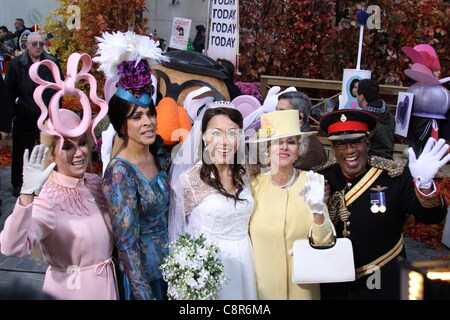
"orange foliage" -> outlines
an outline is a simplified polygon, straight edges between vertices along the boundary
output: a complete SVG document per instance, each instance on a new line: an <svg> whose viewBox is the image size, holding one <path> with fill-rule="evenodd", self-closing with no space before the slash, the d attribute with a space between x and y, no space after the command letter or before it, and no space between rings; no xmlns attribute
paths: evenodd
<svg viewBox="0 0 450 320"><path fill-rule="evenodd" d="M46 18L47 23L44 27L46 33L51 32L53 36L49 50L53 54L59 58L62 68L65 71L68 58L73 52L88 53L92 58L97 50L95 38L104 32L123 31L133 30L138 34L145 34L147 30L147 26L148 19L140 17L143 11L147 11L146 4L146 0L131 0L127 1L111 0L99 0L95 1L87 0L56 0L61 4L60 7L53 10L49 17ZM67 22L73 20L74 11L69 10L69 5L74 5L78 6L81 20L80 29L69 29ZM104 77L102 73L97 72L97 66L93 65L91 72L98 81L99 96L103 96ZM86 83L81 83L80 88L87 92L86 88Z"/></svg>

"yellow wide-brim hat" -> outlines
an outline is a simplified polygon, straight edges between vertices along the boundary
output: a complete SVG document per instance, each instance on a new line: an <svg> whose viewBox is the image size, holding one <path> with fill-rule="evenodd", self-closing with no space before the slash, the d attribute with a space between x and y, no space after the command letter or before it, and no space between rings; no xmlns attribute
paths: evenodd
<svg viewBox="0 0 450 320"><path fill-rule="evenodd" d="M259 130L253 136L249 138L248 143L256 143L279 139L293 136L308 135L312 135L317 134L317 131L309 132L300 132L299 115L299 110L282 110L280 111L276 111L263 114L260 116L261 122L261 126Z"/></svg>

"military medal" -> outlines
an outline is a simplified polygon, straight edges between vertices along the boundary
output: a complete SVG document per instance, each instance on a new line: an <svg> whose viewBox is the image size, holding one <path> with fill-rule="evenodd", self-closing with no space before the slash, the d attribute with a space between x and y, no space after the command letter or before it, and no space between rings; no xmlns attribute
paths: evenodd
<svg viewBox="0 0 450 320"><path fill-rule="evenodd" d="M387 209L386 204L386 198L384 190L388 189L386 188L388 187L382 187L378 185L376 187L369 189L372 191L376 191L370 194L371 199L370 201L372 205L370 209L372 213L385 213Z"/></svg>
<svg viewBox="0 0 450 320"><path fill-rule="evenodd" d="M374 213L378 213L380 211L380 207L376 204L373 204L371 207L371 212Z"/></svg>
<svg viewBox="0 0 450 320"><path fill-rule="evenodd" d="M372 205L370 209L372 213L378 213L380 210L379 204L378 206L379 200L377 194L378 193L371 193L371 200L370 202Z"/></svg>
<svg viewBox="0 0 450 320"><path fill-rule="evenodd" d="M387 208L386 207L386 202L385 193L383 192L379 192L379 197L378 197L380 201L380 207L379 209L381 213L385 213Z"/></svg>

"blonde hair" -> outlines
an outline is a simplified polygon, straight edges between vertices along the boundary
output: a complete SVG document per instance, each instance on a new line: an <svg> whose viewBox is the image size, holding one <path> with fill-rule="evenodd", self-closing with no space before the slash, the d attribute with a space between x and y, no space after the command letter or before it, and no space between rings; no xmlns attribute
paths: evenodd
<svg viewBox="0 0 450 320"><path fill-rule="evenodd" d="M49 148L49 155L46 161L46 166L48 166L53 160L56 145L58 141L59 137L51 135L46 134L42 132L41 131L40 138L41 144L42 144ZM87 140L88 145L90 151L95 146L94 141L90 134L84 133L84 136ZM87 172L91 172L91 160L89 156L88 161L88 167Z"/></svg>

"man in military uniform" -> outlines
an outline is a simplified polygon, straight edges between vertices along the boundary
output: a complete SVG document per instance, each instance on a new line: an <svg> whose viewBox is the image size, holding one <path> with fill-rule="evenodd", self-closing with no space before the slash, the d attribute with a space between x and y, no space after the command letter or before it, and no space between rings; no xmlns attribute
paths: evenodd
<svg viewBox="0 0 450 320"><path fill-rule="evenodd" d="M339 110L325 115L320 122L321 129L328 133L335 159L316 169L324 175L331 187L331 198L329 204L329 213L338 231L338 237L347 237L352 241L357 281L322 285L322 299L400 299L400 277L396 259L400 257L407 258L403 243L402 228L407 215L414 215L417 221L428 223L438 223L444 219L446 213L438 185L434 183L433 178L439 169L450 160L450 155L443 157L449 147L442 138L437 142L431 138L418 159L410 148L408 165L379 157L369 157L370 140L368 134L375 126L377 120L369 113L358 110Z"/></svg>

